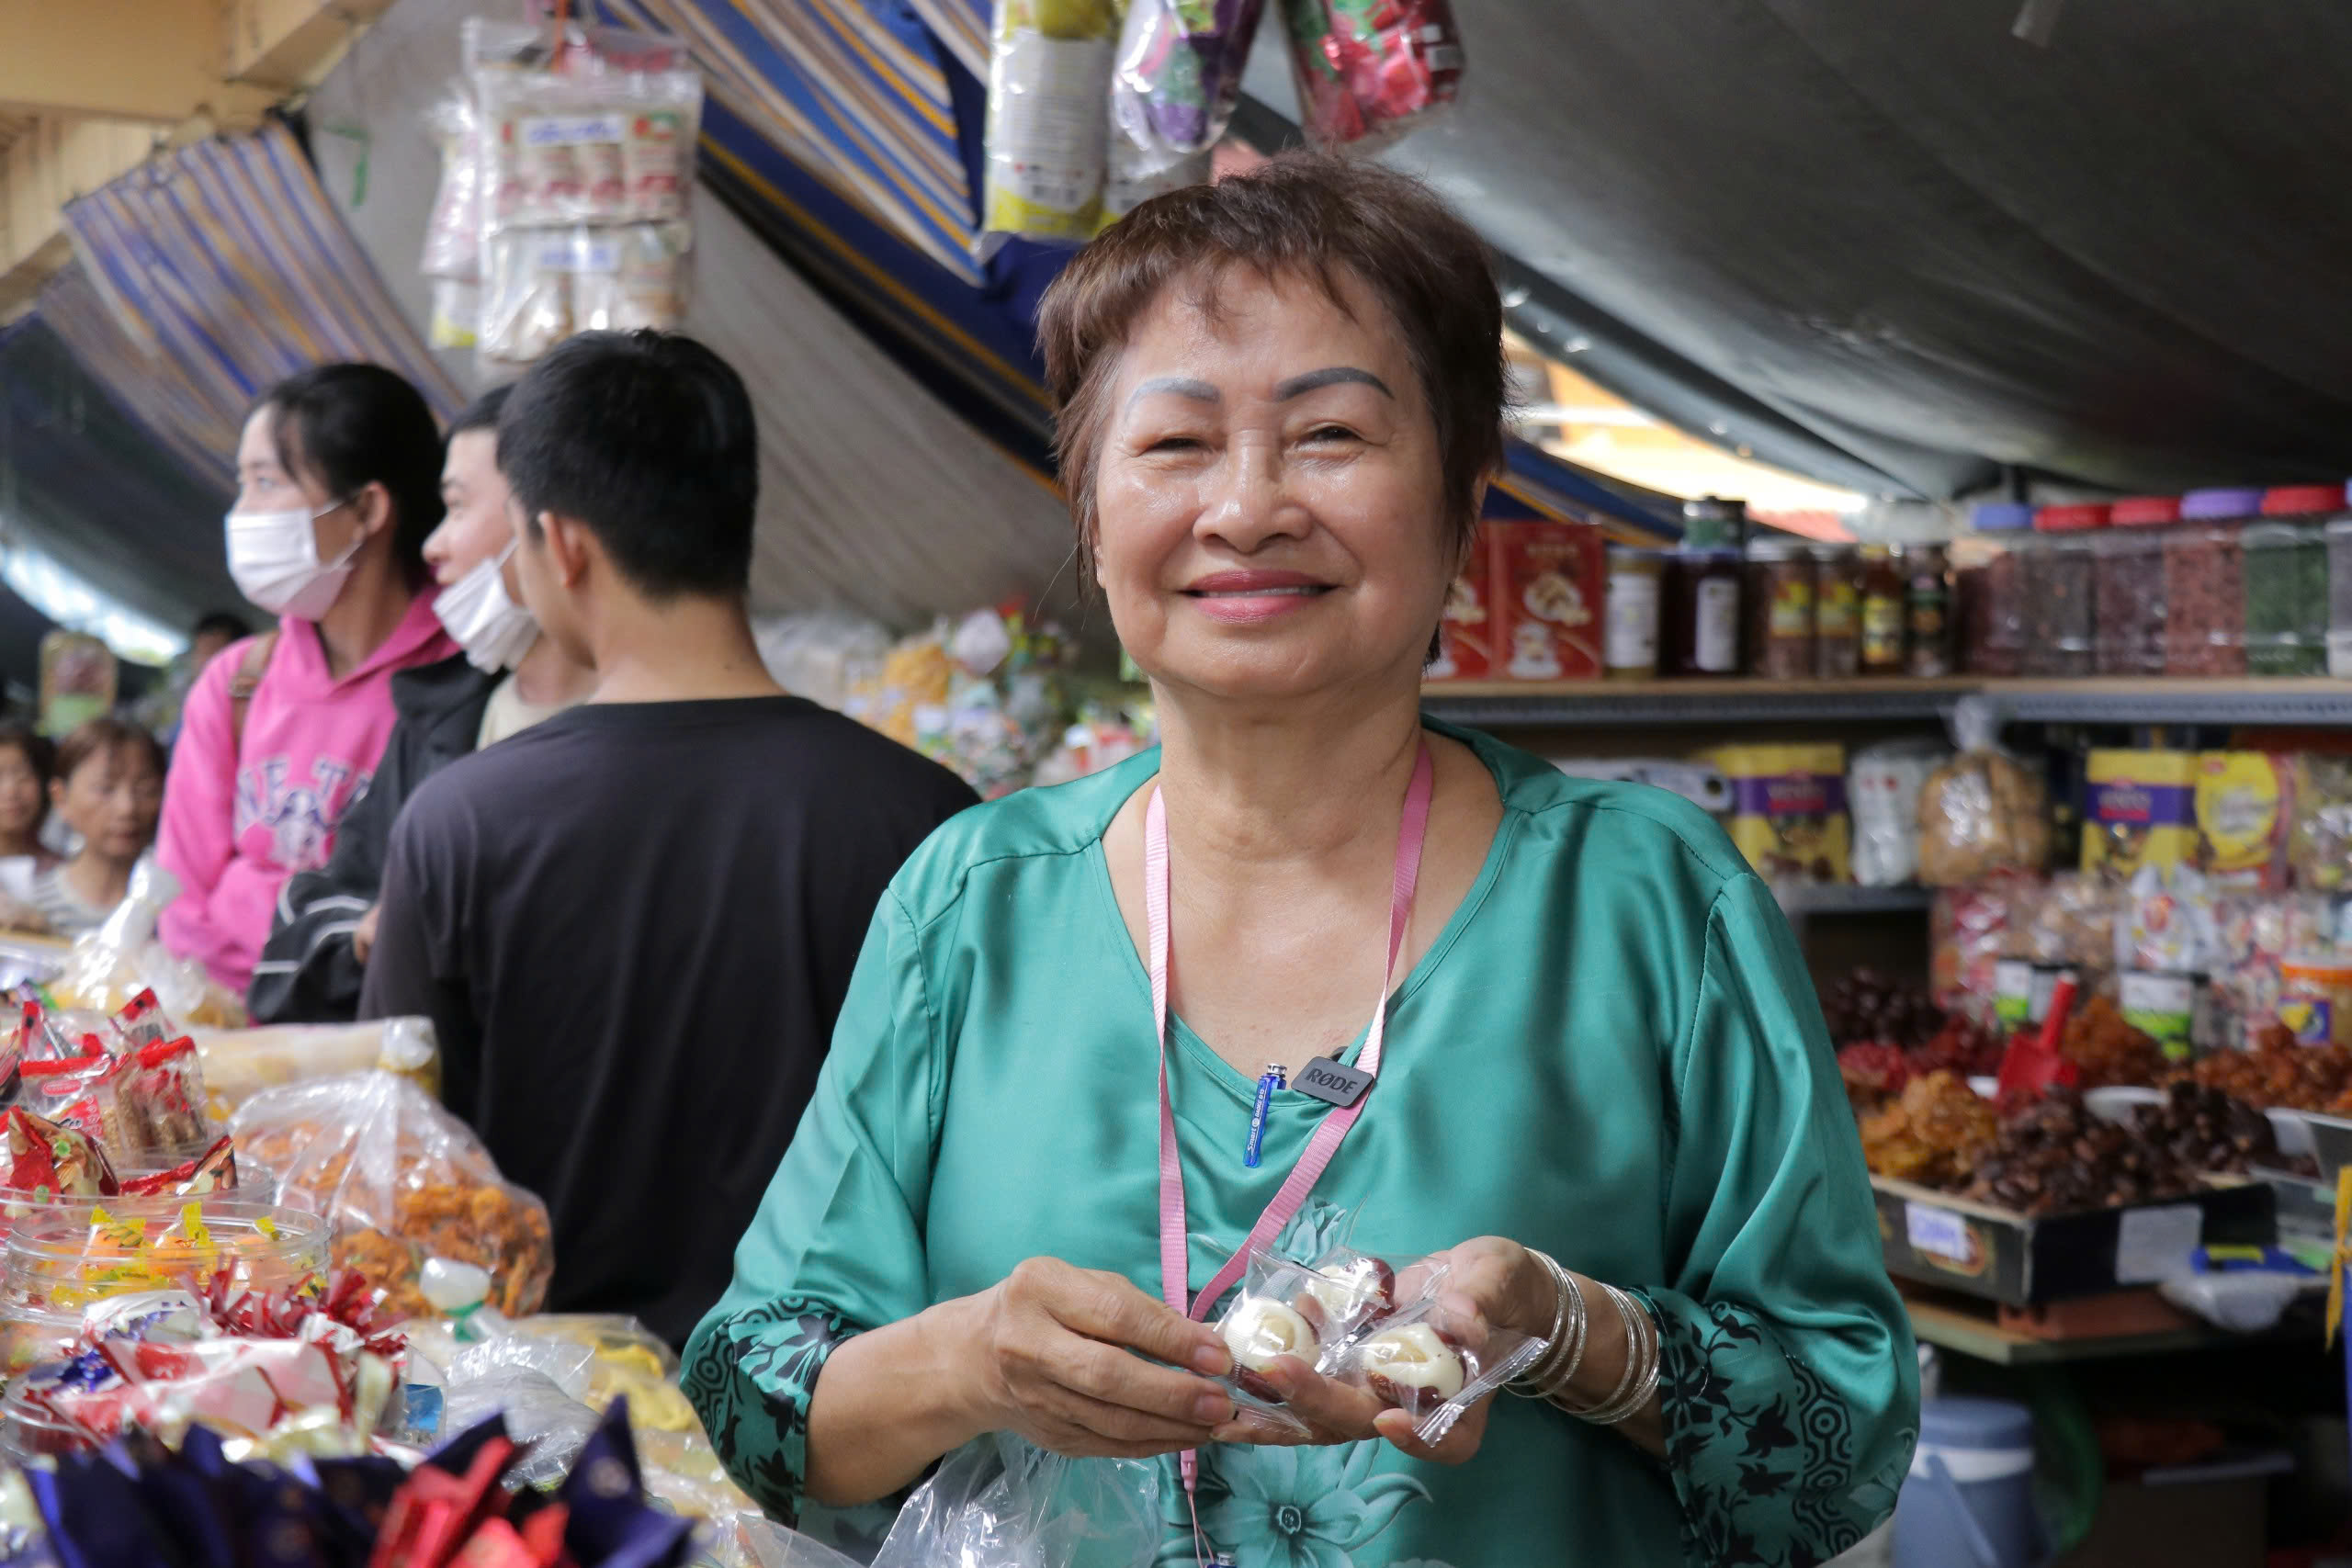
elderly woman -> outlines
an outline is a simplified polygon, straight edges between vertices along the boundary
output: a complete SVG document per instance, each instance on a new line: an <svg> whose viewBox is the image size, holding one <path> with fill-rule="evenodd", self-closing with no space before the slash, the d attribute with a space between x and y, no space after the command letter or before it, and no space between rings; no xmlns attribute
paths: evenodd
<svg viewBox="0 0 2352 1568"><path fill-rule="evenodd" d="M1501 449L1500 304L1476 235L1417 184L1372 166L1286 156L1253 174L1152 200L1075 259L1046 304L1042 331L1077 530L1125 647L1152 680L1164 744L1111 773L966 813L914 855L877 912L815 1100L738 1256L736 1281L690 1344L684 1383L735 1475L779 1517L849 1540L946 1451L999 1430L1070 1455L1165 1456L1166 1562L1193 1561L1192 1520L1238 1568L1603 1563L1811 1564L1847 1548L1887 1514L1909 1457L1917 1392L1911 1338L1887 1279L1856 1137L1802 961L1770 895L1707 816L1659 791L1566 778L1533 757L1421 718L1419 677ZM1445 1257L1455 1312L1559 1345L1516 1398L1481 1406L1432 1451L1401 1412L1286 1359L1268 1377L1314 1428L1300 1447L1240 1416L1213 1378L1229 1365L1213 1323L1247 1236L1312 1258L1342 1211L1365 1251ZM1272 1094L1257 1164L1245 1158L1260 1075L1322 1056L1372 1077L1351 1110L1291 1089ZM1199 1451L1190 1500L1173 1454Z"/></svg>

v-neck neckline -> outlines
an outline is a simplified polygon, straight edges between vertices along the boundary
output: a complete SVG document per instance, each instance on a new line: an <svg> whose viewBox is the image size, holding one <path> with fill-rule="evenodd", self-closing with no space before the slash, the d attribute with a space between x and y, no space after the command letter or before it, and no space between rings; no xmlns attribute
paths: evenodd
<svg viewBox="0 0 2352 1568"><path fill-rule="evenodd" d="M1473 736L1457 734L1424 721L1424 730L1466 744L1494 783L1502 811L1478 874L1427 951L1385 1000L1392 1014L1419 990L1462 936L1471 919L1490 894L1520 821L1509 799L1509 783ZM1148 1023L1152 1015L1151 981L1142 953L1138 951L1116 896L1106 843L1110 829L1128 803L1158 779L1157 769L1118 801L1086 847L1100 899L1121 939L1125 971L1142 998L1142 1016ZM1182 1055L1199 1061L1207 1068L1210 1080L1244 1105L1254 1105L1258 1081L1226 1059L1170 1007L1170 1032ZM1351 1065L1369 1032L1367 1023L1335 1059Z"/></svg>

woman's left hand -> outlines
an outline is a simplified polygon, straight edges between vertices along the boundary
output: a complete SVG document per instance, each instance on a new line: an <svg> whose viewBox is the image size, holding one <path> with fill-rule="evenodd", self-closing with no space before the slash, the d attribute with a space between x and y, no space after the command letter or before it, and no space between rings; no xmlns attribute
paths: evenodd
<svg viewBox="0 0 2352 1568"><path fill-rule="evenodd" d="M1468 1408L1438 1445L1426 1444L1414 1435L1414 1418L1368 1391L1317 1373L1306 1360L1285 1356L1263 1374L1291 1412L1312 1428L1304 1435L1241 1416L1216 1431L1216 1441L1263 1445L1325 1445L1383 1438L1408 1456L1456 1466L1475 1456L1481 1444L1493 1393ZM1543 1337L1551 1332L1556 1290L1544 1267L1522 1246L1503 1238L1488 1236L1471 1240L1402 1270L1396 1284L1398 1301L1415 1300L1429 1271L1442 1265L1446 1272L1438 1298L1439 1308L1474 1349L1495 1329Z"/></svg>

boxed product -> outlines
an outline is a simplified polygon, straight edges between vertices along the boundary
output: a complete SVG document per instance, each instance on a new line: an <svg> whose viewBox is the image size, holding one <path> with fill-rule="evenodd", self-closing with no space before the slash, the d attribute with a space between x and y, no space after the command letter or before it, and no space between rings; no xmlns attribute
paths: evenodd
<svg viewBox="0 0 2352 1568"><path fill-rule="evenodd" d="M2145 863L2174 867L2193 861L2198 840L2195 795L2199 762L2195 753L2173 750L2094 750L2088 755L2086 772L2088 804L2082 847L2082 869L2127 883Z"/></svg>
<svg viewBox="0 0 2352 1568"><path fill-rule="evenodd" d="M1600 529L1586 524L1544 521L1493 525L1496 654L1510 679L1532 681L1597 678L1602 671L1601 613L1605 601L1605 543Z"/></svg>
<svg viewBox="0 0 2352 1568"><path fill-rule="evenodd" d="M1482 529L1463 570L1450 587L1440 626L1438 656L1424 673L1430 682L1486 680L1496 677L1495 638L1498 624L1492 609L1495 604L1493 531Z"/></svg>
<svg viewBox="0 0 2352 1568"><path fill-rule="evenodd" d="M2278 891L2285 886L2288 870L2288 843L2294 820L2292 807L2294 759L2259 750L2207 751L2199 757L2193 800L2199 840L2197 862L2214 886L2245 891Z"/></svg>
<svg viewBox="0 0 2352 1568"><path fill-rule="evenodd" d="M1850 881L1849 827L1845 791L1846 759L1842 744L1827 743L1736 745L1717 749L1713 760L1731 782L1734 802L1730 836L1758 873L1770 881L1842 883Z"/></svg>

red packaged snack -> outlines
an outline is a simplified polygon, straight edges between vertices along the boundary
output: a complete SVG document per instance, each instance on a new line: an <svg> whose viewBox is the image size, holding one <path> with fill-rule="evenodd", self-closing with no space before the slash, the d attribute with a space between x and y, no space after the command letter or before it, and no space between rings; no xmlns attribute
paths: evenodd
<svg viewBox="0 0 2352 1568"><path fill-rule="evenodd" d="M188 1149L204 1147L216 1134L206 1113L207 1100L199 1060L193 1040L181 1038L144 1044L124 1059L117 1088L118 1154L131 1161L185 1154Z"/></svg>
<svg viewBox="0 0 2352 1568"><path fill-rule="evenodd" d="M119 1190L118 1181L102 1147L86 1134L15 1106L0 1113L0 1184L12 1192L48 1198L65 1196L112 1196Z"/></svg>
<svg viewBox="0 0 2352 1568"><path fill-rule="evenodd" d="M147 1045L161 1043L177 1037L181 1033L164 1012L153 988L141 991L116 1015L113 1022L123 1051L131 1052Z"/></svg>
<svg viewBox="0 0 2352 1568"><path fill-rule="evenodd" d="M119 1140L118 1089L124 1060L101 1053L63 1060L29 1061L23 1064L21 1097L26 1108L105 1145L112 1146Z"/></svg>
<svg viewBox="0 0 2352 1568"><path fill-rule="evenodd" d="M142 1175L122 1181L120 1190L126 1196L199 1196L208 1193L234 1190L238 1184L233 1139L224 1134L205 1154L169 1169Z"/></svg>
<svg viewBox="0 0 2352 1568"><path fill-rule="evenodd" d="M21 987L14 993L18 1008L18 1021L14 1042L18 1061L27 1062L69 1059L88 1055L88 1051L49 1010L29 987Z"/></svg>
<svg viewBox="0 0 2352 1568"><path fill-rule="evenodd" d="M1496 671L1495 568L1492 533L1481 528L1464 570L1450 587L1440 626L1438 657L1424 672L1428 682L1480 681L1493 678Z"/></svg>
<svg viewBox="0 0 2352 1568"><path fill-rule="evenodd" d="M1448 0L1287 0L1283 6L1304 129L1318 147L1366 142L1377 146L1408 132L1456 97L1464 62L1461 36Z"/></svg>
<svg viewBox="0 0 2352 1568"><path fill-rule="evenodd" d="M1577 523L1517 522L1495 525L1494 622L1495 655L1510 679L1528 681L1590 680L1601 674L1600 613L1605 603L1604 541L1598 527Z"/></svg>

